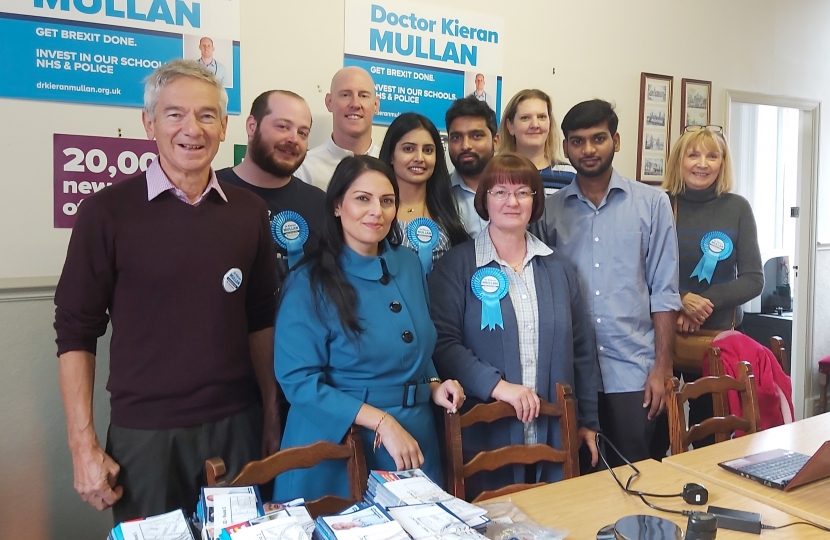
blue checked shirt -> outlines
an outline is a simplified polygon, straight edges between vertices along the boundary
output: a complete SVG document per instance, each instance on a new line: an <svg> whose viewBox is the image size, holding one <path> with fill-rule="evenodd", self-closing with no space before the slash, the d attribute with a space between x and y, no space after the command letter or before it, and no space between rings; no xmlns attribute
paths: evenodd
<svg viewBox="0 0 830 540"><path fill-rule="evenodd" d="M522 374L522 384L537 393L537 375L539 340L539 314L533 267L530 263L534 256L545 256L551 254L552 250L533 235L526 233L527 253L521 265L521 273L516 273L510 265L499 257L489 235L489 224L475 240L476 264L480 268L493 261L497 262L504 273L508 276L509 286L508 294L515 310L519 337L520 362ZM537 420L532 421L524 424L524 442L529 445L537 443Z"/></svg>
<svg viewBox="0 0 830 540"><path fill-rule="evenodd" d="M613 170L608 191L599 206L595 206L582 193L576 180L547 199L543 216L533 228L539 238L563 254L577 268L588 311L595 328L596 340L604 393L615 393L642 391L655 361L655 338L651 313L679 310L682 306L678 290L678 246L672 211L667 195L647 185L624 178Z"/></svg>
<svg viewBox="0 0 830 540"><path fill-rule="evenodd" d="M483 229L488 225L489 221L483 220L476 211L474 206L475 192L468 186L464 182L457 171L453 171L451 175L451 191L464 226L470 237L474 239L478 237Z"/></svg>

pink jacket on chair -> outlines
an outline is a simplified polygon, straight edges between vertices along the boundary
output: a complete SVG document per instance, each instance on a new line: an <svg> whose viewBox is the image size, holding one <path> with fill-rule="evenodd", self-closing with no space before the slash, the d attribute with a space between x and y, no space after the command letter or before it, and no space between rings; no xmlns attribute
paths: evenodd
<svg viewBox="0 0 830 540"><path fill-rule="evenodd" d="M760 417L760 430L792 422L794 415L792 400L792 389L790 377L786 374L771 351L751 338L737 331L726 331L716 337L712 345L720 348L725 374L737 379L737 363L742 360L750 363L755 380ZM730 413L742 417L742 406L738 392L729 390L727 399ZM703 376L709 376L708 352L703 365ZM736 432L736 437L744 434Z"/></svg>

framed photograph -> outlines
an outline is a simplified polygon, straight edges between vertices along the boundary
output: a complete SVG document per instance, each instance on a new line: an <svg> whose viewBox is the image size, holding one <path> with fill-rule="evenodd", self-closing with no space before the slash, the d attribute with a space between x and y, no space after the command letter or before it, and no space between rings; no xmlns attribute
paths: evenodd
<svg viewBox="0 0 830 540"><path fill-rule="evenodd" d="M637 165L637 180L643 182L655 185L659 185L663 180L665 165L668 159L671 128L673 77L669 76L647 73L642 73L641 78ZM708 93L706 99L708 105Z"/></svg>
<svg viewBox="0 0 830 540"><path fill-rule="evenodd" d="M711 81L706 81L683 78L681 82L681 117L682 127L693 125L709 125L711 118L711 108L710 104L711 92Z"/></svg>

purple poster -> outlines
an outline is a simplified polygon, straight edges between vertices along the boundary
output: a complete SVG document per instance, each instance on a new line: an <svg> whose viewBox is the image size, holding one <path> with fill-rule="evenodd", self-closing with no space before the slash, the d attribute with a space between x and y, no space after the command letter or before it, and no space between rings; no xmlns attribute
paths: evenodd
<svg viewBox="0 0 830 540"><path fill-rule="evenodd" d="M134 176L145 170L157 154L157 146L155 141L147 140L59 134L54 134L53 145L54 175L54 228L73 228L78 207L86 197L124 179Z"/></svg>

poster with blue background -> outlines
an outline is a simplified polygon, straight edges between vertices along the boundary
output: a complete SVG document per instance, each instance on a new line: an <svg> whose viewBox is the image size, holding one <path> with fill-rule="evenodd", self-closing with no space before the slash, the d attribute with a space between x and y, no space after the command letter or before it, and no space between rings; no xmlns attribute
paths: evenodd
<svg viewBox="0 0 830 540"><path fill-rule="evenodd" d="M374 118L377 125L388 125L402 112L415 111L428 117L441 130L445 130L444 114L453 100L472 94L489 104L500 116L503 58L503 19L446 7L399 0L374 1L370 0L345 0L344 66L361 66L372 75L380 103L380 112Z"/></svg>
<svg viewBox="0 0 830 540"><path fill-rule="evenodd" d="M169 60L182 57L201 61L224 82L229 98L228 112L240 114L240 71L239 0L3 0L0 6L0 97L134 107L143 107L143 79L157 67Z"/></svg>

